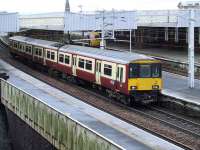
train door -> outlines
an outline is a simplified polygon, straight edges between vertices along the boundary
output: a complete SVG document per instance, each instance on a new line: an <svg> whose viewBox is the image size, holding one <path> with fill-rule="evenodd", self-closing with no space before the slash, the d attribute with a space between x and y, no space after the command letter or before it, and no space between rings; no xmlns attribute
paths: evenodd
<svg viewBox="0 0 200 150"><path fill-rule="evenodd" d="M76 74L77 64L77 57L78 56L74 55L72 57L73 59L72 63L73 61L72 66L72 72L74 76L78 75Z"/></svg>
<svg viewBox="0 0 200 150"><path fill-rule="evenodd" d="M96 63L96 83L100 85L101 83L101 61L97 60Z"/></svg>
<svg viewBox="0 0 200 150"><path fill-rule="evenodd" d="M125 83L125 66L121 65L117 65L117 81L116 88L117 90L122 92L123 88L123 83Z"/></svg>

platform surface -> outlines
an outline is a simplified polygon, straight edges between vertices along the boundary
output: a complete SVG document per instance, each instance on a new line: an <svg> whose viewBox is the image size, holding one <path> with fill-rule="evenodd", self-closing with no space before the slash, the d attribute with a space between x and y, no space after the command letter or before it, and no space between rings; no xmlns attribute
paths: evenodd
<svg viewBox="0 0 200 150"><path fill-rule="evenodd" d="M10 77L8 81L26 91L34 96L39 98L43 100L47 103L56 108L62 112L80 122L107 138L128 150L147 150L151 149L162 150L179 150L182 149L166 141L144 131L117 118L110 115L91 106L56 89L28 75L18 70L4 62L5 61L0 60L0 70L6 70Z"/></svg>
<svg viewBox="0 0 200 150"><path fill-rule="evenodd" d="M184 50L179 49L175 50L176 49L157 48L150 48L138 49L134 49L133 47L132 52L134 52L144 54L151 56L157 57L165 59L170 59L168 60L176 61L184 63L187 63L188 59L188 54L187 50L182 49ZM112 49L126 51L130 51L129 44L123 45L121 45L117 43L114 44L116 45L110 44L109 45L108 43L107 48ZM200 54L199 52L195 52L195 63L199 64L200 66Z"/></svg>
<svg viewBox="0 0 200 150"><path fill-rule="evenodd" d="M183 76L171 73L163 72L163 76L164 84L163 83L164 90L162 92L163 94L168 95L175 98L180 99L183 101L190 103L195 104L199 106L200 106L200 80L195 80L195 88L193 89L188 88L188 78Z"/></svg>

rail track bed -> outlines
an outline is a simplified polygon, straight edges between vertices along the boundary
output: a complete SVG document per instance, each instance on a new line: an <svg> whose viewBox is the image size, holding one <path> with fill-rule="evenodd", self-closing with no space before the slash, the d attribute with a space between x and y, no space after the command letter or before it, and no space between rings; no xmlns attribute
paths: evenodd
<svg viewBox="0 0 200 150"><path fill-rule="evenodd" d="M163 108L146 107L142 107L144 106L138 107L130 108L112 100L101 93L97 93L98 89L89 90L81 86L79 86L63 79L61 80L48 76L46 73L33 69L26 65L18 61L13 59L9 54L7 48L0 45L3 48L0 51L0 58L15 67L35 77L40 80L49 84L52 86L57 88L83 101L115 116L127 122L145 130L153 134L171 142L185 149L189 149L198 150L200 149L200 127L199 123L178 116L174 113L170 114L161 109Z"/></svg>

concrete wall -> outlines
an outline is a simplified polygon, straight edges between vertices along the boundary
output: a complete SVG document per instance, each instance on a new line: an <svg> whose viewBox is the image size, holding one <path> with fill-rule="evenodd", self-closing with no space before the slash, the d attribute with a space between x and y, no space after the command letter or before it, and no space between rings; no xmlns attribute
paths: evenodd
<svg viewBox="0 0 200 150"><path fill-rule="evenodd" d="M13 112L6 108L6 115L8 119L9 130L9 134L10 140L12 144L12 150L55 150L56 148L45 139L25 122L16 115ZM5 150L7 150L6 148Z"/></svg>
<svg viewBox="0 0 200 150"><path fill-rule="evenodd" d="M9 130L8 126L7 117L5 109L5 108L0 102L0 150L11 150L12 147L9 135L8 134L8 128Z"/></svg>
<svg viewBox="0 0 200 150"><path fill-rule="evenodd" d="M19 125L21 120L17 123L19 126L15 127L13 120L17 117L11 114L13 113L31 128L33 129L47 141L53 146L58 149L66 149L75 150L79 149L92 150L112 150L123 149L107 139L78 122L60 112L54 108L44 103L40 100L26 93L26 92L3 80L1 80L1 97L2 103L7 107L7 112L10 116L9 123L12 127L14 134L15 138L20 136L20 132L16 131L20 127L23 131L23 124L22 126ZM35 138L33 133L30 137ZM21 136L25 138L26 140L26 136ZM32 143L29 144L32 145ZM26 132L26 127L25 130Z"/></svg>

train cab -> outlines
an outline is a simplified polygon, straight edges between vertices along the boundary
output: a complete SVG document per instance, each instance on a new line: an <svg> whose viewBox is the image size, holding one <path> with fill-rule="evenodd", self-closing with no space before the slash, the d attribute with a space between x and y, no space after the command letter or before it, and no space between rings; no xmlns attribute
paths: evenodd
<svg viewBox="0 0 200 150"><path fill-rule="evenodd" d="M141 99L146 100L157 99L162 88L162 74L161 65L160 61L156 60L138 60L140 61L135 61L129 64L129 69L128 86L129 94L134 97L135 101L140 100L141 102Z"/></svg>

